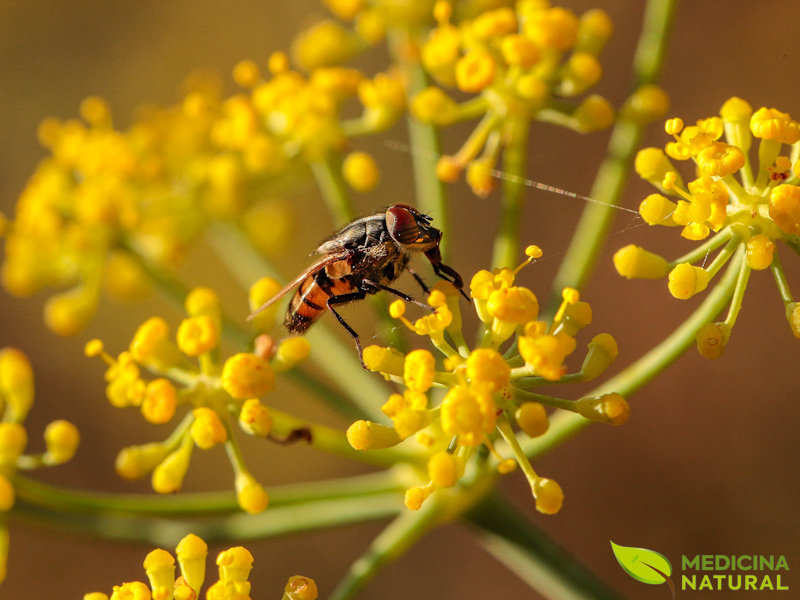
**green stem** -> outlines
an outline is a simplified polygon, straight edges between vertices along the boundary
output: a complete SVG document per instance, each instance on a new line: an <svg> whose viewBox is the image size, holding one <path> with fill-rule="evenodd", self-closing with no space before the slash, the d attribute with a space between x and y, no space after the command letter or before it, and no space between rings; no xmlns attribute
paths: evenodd
<svg viewBox="0 0 800 600"><path fill-rule="evenodd" d="M341 171L338 161L327 155L324 159L311 163L311 169L316 182L333 218L335 227L342 227L354 219L355 215L351 200L345 183L341 175Z"/></svg>
<svg viewBox="0 0 800 600"><path fill-rule="evenodd" d="M732 230L727 227L699 246L687 253L675 259L668 264L673 267L682 263L693 263L704 258L711 252L729 240L733 234Z"/></svg>
<svg viewBox="0 0 800 600"><path fill-rule="evenodd" d="M322 323L316 323L306 335L311 347L311 358L328 377L342 389L347 391L348 402L367 418L378 421L385 419L379 408L388 396L387 388L372 375L363 369L353 345L344 343ZM229 266L233 276L246 288L259 278L268 275L280 281L286 281L267 260L255 251L238 228L228 225L221 225L210 230L210 237L213 247ZM333 405L340 406L344 400L340 400ZM316 381L314 385L324 385Z"/></svg>
<svg viewBox="0 0 800 600"><path fill-rule="evenodd" d="M398 513L402 507L397 491L386 493L329 499L269 508L256 516L238 513L215 519L181 519L133 516L109 512L89 513L76 511L68 513L46 509L21 499L17 501L12 514L36 522L80 533L89 534L106 539L144 542L160 546L173 547L188 532L192 532L208 541L225 540L246 540L261 539L384 518Z"/></svg>
<svg viewBox="0 0 800 600"><path fill-rule="evenodd" d="M466 519L477 531L486 550L518 576L545 597L563 600L618 600L622 596L608 587L591 572L583 567L575 558L555 543L543 532L530 523L528 519L496 494L491 494L466 514Z"/></svg>
<svg viewBox="0 0 800 600"><path fill-rule="evenodd" d="M436 497L432 497L417 511L410 511L406 509L375 538L367 551L352 564L348 572L329 597L329 600L347 600L354 597L377 573L385 565L401 556L422 537L439 522L441 509Z"/></svg>
<svg viewBox="0 0 800 600"><path fill-rule="evenodd" d="M448 209L444 186L436 174L436 166L441 153L438 133L435 126L421 122L409 115L407 121L416 195L416 205L426 214L433 217L435 226L446 233L439 247L445 257L447 236L450 232ZM407 83L406 90L408 102L428 85L428 78L419 61L407 58L407 53L402 50L409 42L407 32L399 30L389 31L389 46L393 57L404 73Z"/></svg>
<svg viewBox="0 0 800 600"><path fill-rule="evenodd" d="M743 260L740 266L735 289L731 300L728 314L724 322L729 336L731 330L735 324L741 309L745 291L749 280L751 269L746 260Z"/></svg>
<svg viewBox="0 0 800 600"><path fill-rule="evenodd" d="M783 267L778 255L777 249L776 249L773 256L773 260L770 267L774 277L781 299L786 306L794 301Z"/></svg>
<svg viewBox="0 0 800 600"><path fill-rule="evenodd" d="M124 513L130 516L159 516L170 517L209 516L240 511L234 491L190 493L163 496L150 494L121 494L78 490L47 484L16 473L13 480L17 499L42 509L65 514L66 519L71 512L105 512ZM397 493L402 489L405 479L402 469L393 469L371 474L305 483L269 487L270 509L281 506L300 504L314 501L338 499L387 493Z"/></svg>
<svg viewBox="0 0 800 600"><path fill-rule="evenodd" d="M738 278L740 266L744 258L744 250L740 249L728 268L724 276L697 309L671 334L646 354L621 372L587 394L587 396L597 396L614 391L627 397L642 387L660 372L670 365L693 343L700 328L715 318L725 307L731 299ZM587 426L591 422L574 413L559 410L550 418L550 426L544 435L524 441L523 448L529 457L537 456L559 445Z"/></svg>
<svg viewBox="0 0 800 600"><path fill-rule="evenodd" d="M551 297L551 306L556 306L560 301L562 288L567 287L582 288L585 284L606 238L618 203L630 172L634 154L640 143L644 126L621 115L611 133L606 157L599 169L590 194L592 199L598 201L587 204L579 222L565 257L554 280ZM677 0L648 0L643 25L634 60L634 90L642 85L654 83L659 75L665 54L669 32Z"/></svg>
<svg viewBox="0 0 800 600"><path fill-rule="evenodd" d="M521 219L521 200L525 182L526 155L529 121L516 119L507 124L510 139L503 154L503 195L499 229L495 238L492 264L494 268L513 268L519 259L519 231Z"/></svg>

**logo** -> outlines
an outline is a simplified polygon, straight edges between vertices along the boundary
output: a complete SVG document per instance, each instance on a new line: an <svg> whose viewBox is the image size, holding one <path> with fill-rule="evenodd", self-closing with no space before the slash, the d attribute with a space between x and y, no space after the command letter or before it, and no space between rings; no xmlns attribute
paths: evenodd
<svg viewBox="0 0 800 600"><path fill-rule="evenodd" d="M697 554L690 556L685 554L681 556L680 592L706 591L789 591L789 586L783 577L790 571L788 560L785 555L753 555ZM669 560L659 552L647 548L623 546L610 541L611 548L618 563L629 576L640 582L651 585L667 584L674 600L676 593L676 586L672 579L672 566Z"/></svg>
<svg viewBox="0 0 800 600"><path fill-rule="evenodd" d="M610 540L612 550L617 561L625 572L634 579L643 583L653 585L667 584L674 600L676 593L674 584L670 577L672 573L672 567L670 561L663 555L653 550L639 547L631 547L619 545Z"/></svg>

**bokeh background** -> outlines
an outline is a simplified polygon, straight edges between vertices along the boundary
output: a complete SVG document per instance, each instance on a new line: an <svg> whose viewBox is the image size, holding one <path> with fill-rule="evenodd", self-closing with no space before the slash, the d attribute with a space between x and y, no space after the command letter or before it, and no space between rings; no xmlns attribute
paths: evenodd
<svg viewBox="0 0 800 600"><path fill-rule="evenodd" d="M607 541L656 549L678 564L680 553L786 554L794 571L783 579L799 590L800 544L800 483L797 476L800 342L791 336L769 272L754 273L734 335L723 358L710 363L691 351L632 399L632 419L621 429L596 425L536 463L537 470L558 479L567 494L564 508L555 518L536 514L523 476L506 476L502 487L521 510L620 592L631 598L665 598L666 590L634 582L618 568ZM210 67L227 76L236 60L249 57L264 63L270 52L288 47L293 32L327 13L315 0L284 2L181 0L158 2L1 0L0 5L0 128L5 149L0 160L0 209L11 215L13 203L43 152L36 142L35 127L43 116L74 117L81 98L94 93L108 98L118 126L124 126L138 104L175 102L180 81L196 67ZM83 446L69 465L36 473L43 480L98 490L133 491L147 488L118 480L112 466L120 446L163 436L135 413L113 409L104 398L101 364L82 357L83 342L100 335L114 352L123 348L139 321L159 313L176 322L180 315L156 297L141 304L106 304L88 331L73 339L59 339L45 330L41 317L43 297L23 301L0 293L0 344L21 347L35 363L37 400L27 425L33 448L47 421L64 417L79 424ZM799 115L797 83L799 3L788 0L685 2L680 6L662 80L672 99L672 112L688 121L714 114L726 97L736 95ZM0 598L80 598L83 593L144 576L140 566L148 546L119 544L51 530L12 518L9 575ZM690 246L673 231L647 228L631 214L620 212L594 277L584 296L594 305L595 323L590 334L611 331L620 343L619 369L669 333L700 301L679 302L668 295L664 282L625 281L615 274L609 257L621 246L634 242L676 257ZM457 523L437 530L367 587L364 598L539 598L485 552L468 529ZM277 598L287 577L298 572L315 577L324 596L384 524L368 524L247 544L256 556L253 598ZM607 132L584 136L537 124L530 142L529 173L532 178L585 195L605 149ZM546 257L524 273L523 282L544 297L583 206L582 201L531 190L525 194L523 237L544 247ZM499 198L478 199L461 184L452 187L453 230L448 232L453 266L468 275L488 264ZM601 5L613 18L616 32L603 55L605 74L597 90L618 105L628 92L631 56L642 18L642 0L563 1L577 12ZM265 485L356 473L363 468L300 447L280 448L260 442L244 449L256 474ZM410 156L385 144L407 140L403 123L366 144L382 166L383 180L375 192L355 198L361 212L409 199ZM311 186L299 195L296 236L277 261L288 274L304 267L308 251L331 230L331 221ZM244 295L207 250L199 248L189 255L183 274L189 282L219 288L235 317L245 317ZM229 488L231 477L222 450L195 454L186 487L191 490ZM346 422L316 405L295 390L284 386L270 400L276 405L344 428ZM800 258L782 251L790 282L800 291ZM650 188L634 178L623 199L633 209ZM445 134L445 149L456 149L466 130L455 129ZM385 63L379 52L361 63L374 71ZM650 127L649 144L664 144L659 124ZM364 307L345 309L363 327ZM696 594L688 597L724 598L726 593Z"/></svg>

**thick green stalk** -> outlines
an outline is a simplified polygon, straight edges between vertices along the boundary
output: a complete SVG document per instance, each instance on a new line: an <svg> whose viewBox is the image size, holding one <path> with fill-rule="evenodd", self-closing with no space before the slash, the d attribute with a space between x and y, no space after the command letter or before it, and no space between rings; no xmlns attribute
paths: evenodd
<svg viewBox="0 0 800 600"><path fill-rule="evenodd" d="M439 247L444 255L449 227L449 214L444 186L436 174L436 165L440 156L440 144L436 127L419 121L409 114L407 121L409 134L410 150L415 182L416 204L423 212L433 217L435 226L446 233ZM406 92L409 105L412 98L428 85L428 78L419 61L409 57L405 50L411 41L407 31L392 31L389 36L390 50L395 61L403 71L407 81Z"/></svg>
<svg viewBox="0 0 800 600"><path fill-rule="evenodd" d="M123 513L129 516L167 516L171 517L210 516L241 511L233 491L190 493L163 496L151 494L123 494L77 490L48 484L17 474L13 479L17 499L42 510L56 513L53 518L62 513L68 518L71 512L106 512ZM405 480L403 469L393 469L375 473L329 480L269 487L270 510L280 506L300 504L315 501L367 496L401 491Z"/></svg>
<svg viewBox="0 0 800 600"><path fill-rule="evenodd" d="M586 569L572 556L531 523L527 518L496 494L492 493L466 515L466 521L476 528L485 549L517 575L546 598L562 600L619 600L621 595L609 588L590 571Z"/></svg>
<svg viewBox="0 0 800 600"><path fill-rule="evenodd" d="M343 343L324 323L315 323L306 336L311 344L311 358L328 377L342 389L346 390L349 403L355 406L360 413L374 420L383 420L384 416L379 408L388 396L387 388L361 366L357 353L352 345ZM213 246L229 267L232 274L245 289L258 279L266 275L281 281L286 281L267 260L255 251L236 227L220 225L211 229L210 238Z"/></svg>
<svg viewBox="0 0 800 600"><path fill-rule="evenodd" d="M701 327L715 318L729 302L734 292L741 264L744 259L744 251L741 247L728 267L724 276L697 309L671 334L660 343L631 365L587 394L587 396L598 396L606 393L615 392L627 397L642 387L677 359L694 341L697 333ZM592 422L574 413L560 410L551 417L548 431L542 436L526 440L523 444L524 451L530 458L539 455L561 444Z"/></svg>
<svg viewBox="0 0 800 600"><path fill-rule="evenodd" d="M327 155L324 159L311 163L311 169L320 192L334 220L335 227L340 228L354 219L355 214L346 185L342 177L339 161Z"/></svg>
<svg viewBox="0 0 800 600"><path fill-rule="evenodd" d="M432 497L417 511L403 510L400 515L375 538L366 552L352 564L348 572L329 597L329 600L347 600L354 597L377 573L385 565L401 556L422 537L438 523L441 515L441 503L438 498Z"/></svg>
<svg viewBox="0 0 800 600"><path fill-rule="evenodd" d="M11 514L34 522L113 540L145 542L160 546L172 547L190 531L208 541L261 539L384 518L398 513L402 507L399 494L393 491L365 496L344 497L269 508L258 515L238 513L215 519L181 519L133 516L113 512L55 511L18 499Z"/></svg>
<svg viewBox="0 0 800 600"><path fill-rule="evenodd" d="M600 250L607 236L618 203L631 170L634 155L641 141L644 124L636 122L621 114L613 129L609 143L606 157L599 169L590 194L595 201L586 205L564 259L553 283L550 305L555 306L560 302L561 290L567 286L579 288L584 286L596 262ZM655 82L659 75L663 62L677 0L649 0L646 7L643 26L638 43L633 66L634 76L633 89Z"/></svg>
<svg viewBox="0 0 800 600"><path fill-rule="evenodd" d="M493 268L513 268L519 260L520 231L521 215L521 201L525 183L526 154L529 120L514 119L509 121L506 125L510 134L510 139L503 153L503 194L499 228L495 238L492 264Z"/></svg>

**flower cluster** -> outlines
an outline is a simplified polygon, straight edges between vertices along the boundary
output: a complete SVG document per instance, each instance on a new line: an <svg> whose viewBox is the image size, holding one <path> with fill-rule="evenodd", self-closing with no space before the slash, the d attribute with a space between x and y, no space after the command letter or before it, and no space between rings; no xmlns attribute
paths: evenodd
<svg viewBox="0 0 800 600"><path fill-rule="evenodd" d="M681 228L681 236L692 241L707 240L694 250L672 262L634 245L625 246L614 255L614 263L618 272L628 278L668 278L668 289L675 298L687 299L703 291L732 256L737 256L731 267L740 270L727 318L721 322L707 324L697 335L698 350L704 357L717 358L722 354L738 314L751 271L772 269L792 332L800 338L800 305L791 295L777 252L776 242L782 241L796 251L800 247L800 123L777 109L763 107L755 111L742 98L732 97L723 104L718 116L698 120L695 125L685 125L680 117L666 120L665 131L674 138L663 148L645 148L638 153L635 163L637 173L661 191L645 197L638 211L647 224ZM686 184L670 160L694 162L696 177ZM754 138L758 140L756 172L751 165L751 150ZM705 266L709 254L719 249L717 255Z"/></svg>
<svg viewBox="0 0 800 600"><path fill-rule="evenodd" d="M34 398L34 382L32 368L25 354L15 348L5 348L0 351L0 441L0 583L5 579L9 537L2 516L14 505L15 495L12 477L17 470L31 470L44 466L60 465L70 460L76 452L80 439L79 432L73 424L65 420L57 420L48 424L44 431L45 451L38 454L25 454L28 436L23 424L32 406Z"/></svg>
<svg viewBox="0 0 800 600"><path fill-rule="evenodd" d="M346 436L355 449L366 450L392 446L412 437L429 452L427 482L406 492L406 506L417 510L432 492L456 485L477 448L484 446L496 456L500 473L510 472L519 464L528 479L539 511L550 515L559 511L564 496L556 481L537 475L522 451L513 424L527 436L540 436L549 428L545 405L573 411L592 421L621 424L627 420L630 407L618 393L572 401L533 392L536 387L553 382L588 381L600 375L616 358L618 351L613 337L604 333L592 338L580 370L568 375L564 360L576 350L576 334L593 321L591 307L572 289L565 289L561 306L550 324L540 320L538 299L530 289L514 284L519 269L542 255L538 247L531 246L525 251L529 258L514 270L478 271L472 278L470 288L477 315L483 324L483 334L478 347L471 349L464 341L458 291L450 284L439 283L427 299L435 311L412 322L405 317L405 304L399 300L390 306L391 315L418 335L427 336L442 358L440 367L433 353L423 348L404 354L391 347L368 346L363 353L367 368L405 386L404 392L391 395L381 409L392 420L392 427L364 420L351 424ZM515 458L501 458L492 442L500 435ZM444 397L432 395L436 389L445 389ZM432 405L437 396L442 401Z"/></svg>
<svg viewBox="0 0 800 600"><path fill-rule="evenodd" d="M410 108L415 117L424 122L445 125L483 115L482 120L455 155L442 157L437 166L438 177L445 181L455 181L466 166L466 178L476 195L487 196L493 188L493 172L502 146L523 145L531 119L553 122L581 132L588 132L608 127L613 119L613 110L608 102L595 94L572 107L567 100L582 94L601 78L602 69L596 57L611 34L612 24L606 13L600 10L589 11L579 18L568 10L538 0L516 2L516 8L502 7L485 11L474 18L452 23L450 2L436 2L434 13L438 25L432 30L420 50L422 64L436 82L475 96L460 104L438 87L428 87L414 97Z"/></svg>
<svg viewBox="0 0 800 600"><path fill-rule="evenodd" d="M142 581L129 581L113 587L110 600L195 600L199 598L206 576L206 566L208 547L204 540L193 534L189 534L178 543L175 552L181 575L175 578L176 558L166 550L158 548L148 553L143 562L149 585ZM250 600L251 584L248 580L255 559L245 547L237 546L221 551L216 559L220 579L207 588L205 597L209 600ZM283 600L316 600L318 596L316 584L313 579L297 575L289 578L284 590ZM83 595L84 600L109 600L109 595L101 592L93 592Z"/></svg>
<svg viewBox="0 0 800 600"><path fill-rule="evenodd" d="M195 446L205 450L221 444L225 444L235 475L235 487L239 504L247 512L256 513L265 509L268 503L267 493L246 468L233 432L230 415L237 415L240 428L248 434L276 439L291 433L291 426L276 422L273 413L258 399L274 389L275 373L289 370L309 355L309 344L303 337L289 337L277 344L264 333L256 339L256 352L235 354L221 361L218 346L222 324L218 298L209 288L197 288L187 296L185 306L188 317L181 322L173 342L166 321L159 317L150 318L137 329L128 349L115 358L106 353L100 340L90 340L85 349L87 356L101 356L108 366L105 376L107 381L106 396L114 407L138 407L146 420L155 424L170 422L181 404L191 408L165 441L127 447L121 450L116 460L116 470L121 477L132 479L142 477L152 472L152 487L158 493L171 493L180 489ZM260 304L279 287L276 281L266 278L254 284L251 294L254 305ZM255 324L257 332L270 325L268 319L275 315L265 314ZM142 378L141 367L158 376L148 381Z"/></svg>
<svg viewBox="0 0 800 600"><path fill-rule="evenodd" d="M173 106L142 109L128 130L115 130L108 105L98 97L85 98L80 107L82 121L45 119L38 130L41 142L51 152L29 180L17 203L15 218L8 222L0 214L0 235L6 234L5 256L0 275L5 289L16 296L28 296L47 287L68 288L51 297L45 305L45 322L56 334L71 335L82 329L94 313L102 291L119 300L138 299L149 291L151 281L144 264L172 267L212 221L233 220L248 234L255 246L265 253L283 248L291 233L292 217L288 203L275 197L284 194L298 171L343 149L349 137L383 130L395 122L406 105L403 83L396 73L380 73L371 78L354 69L338 67L317 68L308 77L290 69L286 55L277 52L270 57L266 77L255 62L246 59L235 66L232 77L245 90L223 98L218 85L197 76L189 82L183 101ZM344 178L359 192L376 186L379 174L373 158L362 152L354 152L342 165ZM344 103L357 98L361 108L359 116L348 120L339 116Z"/></svg>

